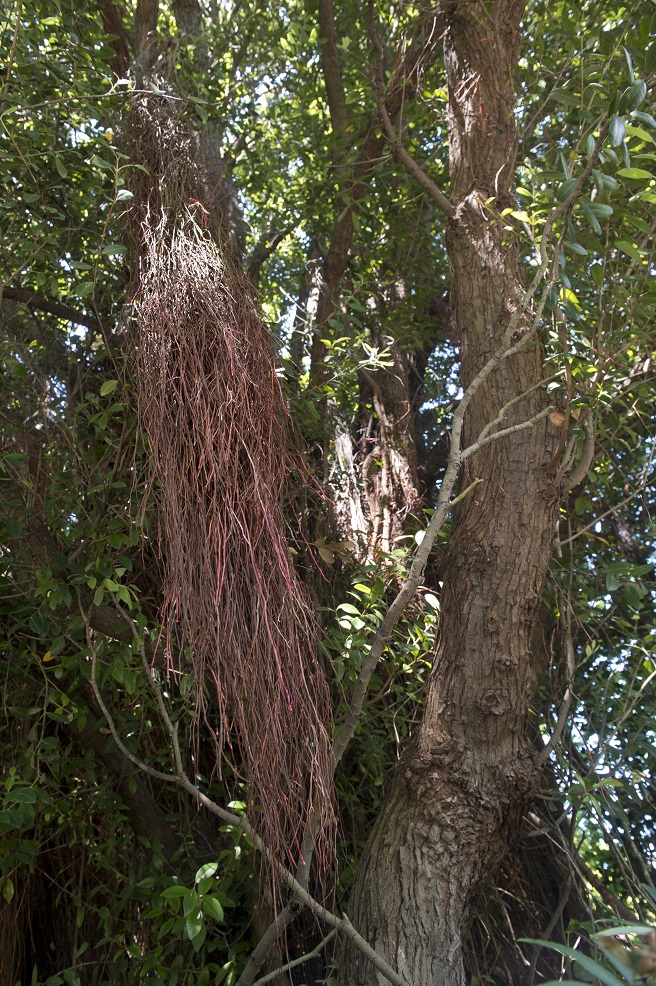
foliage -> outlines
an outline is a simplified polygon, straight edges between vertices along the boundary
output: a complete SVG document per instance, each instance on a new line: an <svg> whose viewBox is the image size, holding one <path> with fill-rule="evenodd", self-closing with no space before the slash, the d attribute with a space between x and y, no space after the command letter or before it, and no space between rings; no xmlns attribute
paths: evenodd
<svg viewBox="0 0 656 986"><path fill-rule="evenodd" d="M0 611L3 627L2 806L0 810L0 979L18 970L22 983L236 983L253 945L252 915L260 874L246 839L235 830L211 827L177 788L127 771L91 691L92 656L118 732L130 751L158 771L171 770L167 735L125 619L128 612L154 653L162 628L162 606L174 598L164 585L158 538L162 517L153 498L146 440L138 433L136 383L126 325L135 300L126 263L126 215L143 174L116 137L135 83L112 75L113 48L95 5L35 2L6 8L2 45L6 78L1 103L5 195L0 205L2 261L2 563ZM577 657L571 718L551 762L557 786L540 792L543 804L568 820L572 847L599 884L646 922L654 916L640 885L654 886L654 771L653 352L656 121L650 88L656 66L656 14L646 1L633 9L592 0L578 4L535 2L526 12L524 49L516 80L520 142L517 208L497 217L492 202L481 202L482 215L521 239L530 277L545 220L570 192L609 122L597 162L569 221L543 333L549 363L551 401L572 418L567 442L583 441L583 418L594 408L598 451L587 478L563 506L542 627L548 674L536 700L535 719L544 737L552 732L567 684L566 639L572 637ZM296 300L312 266L312 244L325 250L332 228L353 202L352 170L376 105L369 74L370 43L362 5L342 4L336 23L350 123L347 144L336 159L320 64L321 47L314 9L296 2L268 9L256 4L221 4L201 43L180 37L173 12L163 8L158 29L165 42L185 127L215 126L239 196L239 239L247 259L281 233L279 244L259 270L257 301L283 360L281 381L304 462L283 528L323 623L322 657L339 726L369 642L411 561L418 518L389 552L357 558L331 514L331 496L314 493L338 459L333 450L319 467L312 453L316 430L327 419L347 423L365 460L376 410L364 377L422 365L418 434L430 513L457 389L458 340L434 316L450 282L442 231L430 203L396 161L384 154L354 211L355 236L338 313L321 329L328 375L319 385L310 373L313 318L297 321ZM338 775L340 894L348 887L360 849L379 810L386 778L417 722L439 618L440 558L400 623L372 680L363 720ZM157 667L196 784L218 802L258 811L244 780L249 724L218 771L215 746L226 725L214 703L214 685L191 673L191 648L174 670ZM446 97L439 64L423 75L416 98L404 108L403 137L410 152L447 186ZM380 9L390 53L410 29L414 9L400 4ZM602 983L630 981L616 962L604 965L561 942L559 949ZM267 489L279 504L283 452L278 447ZM145 805L159 821L159 838L138 825ZM250 411L254 428L271 425L271 404ZM206 706L205 726L193 726L196 703ZM248 672L234 684L235 695L250 687ZM605 916L610 898L594 898L595 910ZM92 608L107 632L88 627Z"/></svg>

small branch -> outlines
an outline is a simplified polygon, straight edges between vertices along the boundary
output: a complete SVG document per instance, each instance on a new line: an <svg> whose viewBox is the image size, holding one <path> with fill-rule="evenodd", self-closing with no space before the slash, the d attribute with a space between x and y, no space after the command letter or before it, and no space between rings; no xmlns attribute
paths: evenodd
<svg viewBox="0 0 656 986"><path fill-rule="evenodd" d="M566 725L568 718L574 693L574 687L576 671L575 653L571 631L571 611L568 599L566 607L566 619L564 631L567 662L567 681L565 694L560 706L555 727L550 738L536 758L536 766L538 767L545 763L555 748Z"/></svg>
<svg viewBox="0 0 656 986"><path fill-rule="evenodd" d="M376 54L375 76L378 108L389 143L392 154L399 160L449 219L455 217L455 209L449 200L435 183L414 160L402 144L391 121L387 108L384 95L383 62L382 48L374 22L373 9L373 2L368 4L368 22L370 35Z"/></svg>
<svg viewBox="0 0 656 986"><path fill-rule="evenodd" d="M583 422L583 426L585 434L584 445L581 456L571 472L567 477L561 488L563 493L573 489L585 479L588 471L591 467L594 459L595 449L595 437L593 413L589 412Z"/></svg>
<svg viewBox="0 0 656 986"><path fill-rule="evenodd" d="M584 879L596 890L607 905L613 909L620 919L629 922L638 922L639 917L614 895L606 885L589 867L577 852L574 858L575 863Z"/></svg>
<svg viewBox="0 0 656 986"><path fill-rule="evenodd" d="M273 947L282 933L295 919L303 908L301 901L293 897L269 925L264 934L251 954L236 986L251 986ZM266 978L257 982L265 982ZM282 970L278 970L277 975Z"/></svg>
<svg viewBox="0 0 656 986"><path fill-rule="evenodd" d="M333 929L312 951L296 959L292 960L284 965L257 980L252 986L260 986L275 979L286 972L314 958L319 956L324 948L332 939L337 934L337 929Z"/></svg>
<svg viewBox="0 0 656 986"><path fill-rule="evenodd" d="M0 296L47 312L57 317L94 330L100 331L101 327L99 321L95 316L87 314L66 305L52 301L27 290L4 286Z"/></svg>
<svg viewBox="0 0 656 986"><path fill-rule="evenodd" d="M259 275L261 267L265 261L271 257L283 239L292 232L292 227L288 227L275 233L269 241L266 232L254 248L250 256L245 262L246 269L249 279L255 288L259 281ZM271 231L267 231L269 235Z"/></svg>
<svg viewBox="0 0 656 986"><path fill-rule="evenodd" d="M143 762L129 751L122 741L112 717L105 703L97 682L96 670L97 666L97 650L91 640L89 619L83 610L82 615L87 628L87 639L91 655L91 686L98 705L107 723L113 738L122 754L132 763L141 770L153 777L160 780L177 783L176 775L160 771Z"/></svg>
<svg viewBox="0 0 656 986"><path fill-rule="evenodd" d="M503 420L510 409L515 405L523 400L530 394L536 390L541 388L553 380L558 378L559 374L555 374L550 377L546 378L531 386L521 394L506 403L500 410L496 417L485 425L481 431L477 440L479 442L486 438L493 428Z"/></svg>
<svg viewBox="0 0 656 986"><path fill-rule="evenodd" d="M562 547L572 542L596 526L602 520L615 513L624 506L631 502L638 494L644 490L646 483L646 478L636 490L616 505L608 509L589 523L569 537L563 540L557 542L558 547Z"/></svg>
<svg viewBox="0 0 656 986"><path fill-rule="evenodd" d="M541 933L540 936L545 942L549 941L555 927L561 917L566 904L569 898L572 886L572 875L570 870L568 870L565 879L561 888L557 906L547 925ZM529 986L533 986L536 972L538 959L543 946L538 944L533 951L534 953L531 961L528 980Z"/></svg>
<svg viewBox="0 0 656 986"><path fill-rule="evenodd" d="M536 422L545 417L555 409L554 405L550 405L531 418L517 424L488 435L480 441L480 439L463 451L461 457L463 461L471 456L490 443L506 436L533 426Z"/></svg>
<svg viewBox="0 0 656 986"><path fill-rule="evenodd" d="M142 762L129 751L122 742L115 724L103 700L96 678L97 651L90 637L88 617L82 612L87 628L87 636L92 656L91 681L93 692L119 750L134 764L155 778L174 783L186 790L194 799L223 821L241 830L252 842L255 849L262 854L275 869L283 882L303 904L309 908L321 920L338 930L342 930L393 986L409 986L359 934L345 915L341 918L322 906L273 855L245 818L234 814L221 807L200 791L187 775L184 769L178 734L178 724L173 722L168 712L161 689L148 663L143 642L136 626L112 594L117 610L129 624L139 651L149 684L153 690L164 722L170 737L177 774L168 774L157 770Z"/></svg>

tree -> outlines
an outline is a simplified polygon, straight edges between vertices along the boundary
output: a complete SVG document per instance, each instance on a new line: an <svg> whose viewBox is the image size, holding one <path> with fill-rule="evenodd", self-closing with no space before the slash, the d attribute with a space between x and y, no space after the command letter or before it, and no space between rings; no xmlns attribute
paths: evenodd
<svg viewBox="0 0 656 986"><path fill-rule="evenodd" d="M567 939L612 911L625 921L653 919L651 784L652 571L649 542L654 119L645 108L656 53L650 4L634 15L602 2L528 6L519 0L383 7L217 5L141 0L130 11L103 0L96 6L16 7L8 18L2 112L11 181L3 211L4 531L7 698L3 870L3 982L106 982L254 982L268 961L322 980L334 955L342 982L465 983L467 976L514 984L559 974L562 954L522 944L522 937Z"/></svg>

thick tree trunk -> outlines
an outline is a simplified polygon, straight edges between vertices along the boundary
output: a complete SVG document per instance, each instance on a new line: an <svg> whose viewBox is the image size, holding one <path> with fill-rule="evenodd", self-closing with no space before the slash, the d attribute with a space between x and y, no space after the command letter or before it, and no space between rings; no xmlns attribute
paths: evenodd
<svg viewBox="0 0 656 986"><path fill-rule="evenodd" d="M451 539L442 602L442 622L422 729L396 770L388 799L361 860L349 914L357 929L411 985L461 986L465 981L462 950L473 900L498 865L516 829L535 777L526 728L531 687L531 633L549 560L555 520L555 500L545 474L550 444L542 422L489 445L468 461L464 485L476 477L482 480L458 511ZM490 200L496 215L513 202L512 187L516 150L512 72L517 56L522 0L499 0L495 3L444 4L444 49L449 92L451 199L457 211L446 232L453 277L452 300L461 337L463 385L467 385L500 345L509 321L522 299L524 288L520 253L499 221L483 205ZM539 344L531 344L492 373L470 407L465 425L465 445L475 441L481 430L510 401L536 387L510 410L503 426L531 418L544 404L544 394L537 387L543 377ZM347 947L341 982L363 986L380 980L360 954Z"/></svg>

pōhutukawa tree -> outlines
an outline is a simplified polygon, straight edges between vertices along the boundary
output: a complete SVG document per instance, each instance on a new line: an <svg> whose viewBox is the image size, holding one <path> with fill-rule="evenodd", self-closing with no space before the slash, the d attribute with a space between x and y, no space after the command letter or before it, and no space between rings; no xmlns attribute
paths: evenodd
<svg viewBox="0 0 656 986"><path fill-rule="evenodd" d="M522 936L567 939L568 923L590 919L586 882L621 919L650 918L639 888L651 881L648 765L626 810L613 793L624 763L654 754L649 745L650 555L647 539L651 406L650 393L654 129L644 104L655 51L646 3L630 36L627 14L596 2L577 7L474 0L408 6L214 4L139 0L132 11L102 0L97 8L12 11L1 109L12 172L3 238L3 352L7 411L3 417L3 548L8 674L3 868L3 979L40 982L65 970L83 983L198 980L247 984L291 959L280 980L323 981L333 955L341 982L460 985L473 975L512 985L559 971L548 955L517 942ZM126 891L107 891L112 848L128 832L137 852L118 864ZM345 945L313 950L323 926L336 928ZM237 907L229 936L213 933L227 906ZM59 77L75 80L72 95L49 91ZM252 918L260 943L243 947ZM614 682L599 698L600 676Z"/></svg>

